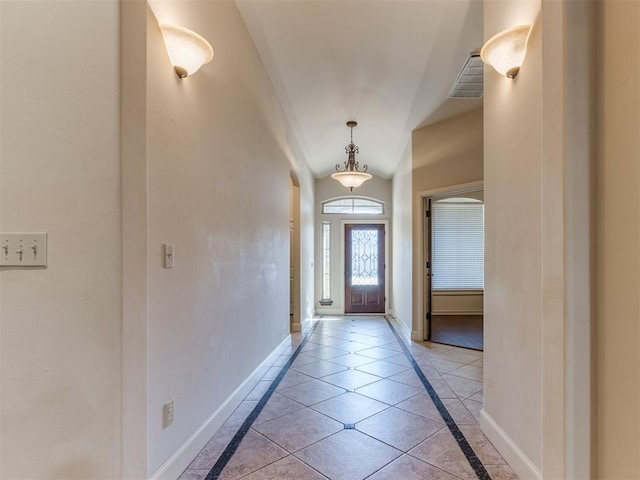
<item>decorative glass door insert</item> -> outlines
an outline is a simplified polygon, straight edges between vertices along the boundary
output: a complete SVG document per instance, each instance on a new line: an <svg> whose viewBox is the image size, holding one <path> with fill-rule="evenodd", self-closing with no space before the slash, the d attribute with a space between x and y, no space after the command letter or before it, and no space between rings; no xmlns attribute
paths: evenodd
<svg viewBox="0 0 640 480"><path fill-rule="evenodd" d="M351 261L352 265L351 270L351 281L352 285L378 285L379 281L378 276L378 247L379 241L378 237L379 231L366 229L353 229L351 237Z"/></svg>

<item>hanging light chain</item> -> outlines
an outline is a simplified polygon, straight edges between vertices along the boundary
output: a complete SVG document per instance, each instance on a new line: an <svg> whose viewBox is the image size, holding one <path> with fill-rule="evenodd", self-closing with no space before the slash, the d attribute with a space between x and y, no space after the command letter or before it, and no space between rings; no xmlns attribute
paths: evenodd
<svg viewBox="0 0 640 480"><path fill-rule="evenodd" d="M360 171L360 165L358 161L356 161L355 156L359 151L359 147L353 143L353 128L358 124L354 121L351 121L346 123L350 130L350 144L345 147L345 150L348 155L348 159L344 163L344 170L341 170L339 162L335 167L338 172L342 171L349 172L356 172ZM367 172L369 166L365 164L362 168L363 168L362 172Z"/></svg>

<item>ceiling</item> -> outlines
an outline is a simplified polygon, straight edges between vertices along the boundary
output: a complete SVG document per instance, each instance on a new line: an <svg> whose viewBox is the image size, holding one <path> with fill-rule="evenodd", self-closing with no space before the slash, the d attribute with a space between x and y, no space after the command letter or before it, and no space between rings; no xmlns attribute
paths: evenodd
<svg viewBox="0 0 640 480"><path fill-rule="evenodd" d="M481 106L482 99L449 99L448 94L469 54L483 45L482 0L235 0L278 94L296 137L314 175L319 178L335 171L336 163L343 164L347 157L343 148L349 143L348 119L359 123L354 130L354 143L360 147L359 164L368 164L370 173L386 178L392 176L407 145L412 130Z"/></svg>

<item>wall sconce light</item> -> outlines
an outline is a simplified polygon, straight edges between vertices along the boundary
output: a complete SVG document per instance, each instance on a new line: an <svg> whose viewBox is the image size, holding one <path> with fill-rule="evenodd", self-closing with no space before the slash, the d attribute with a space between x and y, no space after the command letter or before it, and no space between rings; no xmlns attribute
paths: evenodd
<svg viewBox="0 0 640 480"><path fill-rule="evenodd" d="M480 55L484 63L493 67L499 73L511 79L516 77L523 62L526 51L526 45L531 26L525 25L512 28L499 33L487 41L481 50Z"/></svg>
<svg viewBox="0 0 640 480"><path fill-rule="evenodd" d="M367 165L363 165L363 170L360 172L359 163L355 158L356 154L359 153L359 149L353 142L353 128L358 125L356 121L349 121L346 125L351 129L351 139L350 144L345 147L346 152L348 155L348 160L344 162L344 170L340 170L340 164L335 165L337 172L332 174L331 177L339 182L344 186L348 188L352 191L352 189L359 186L366 181L372 178L372 174L366 173L368 168Z"/></svg>
<svg viewBox="0 0 640 480"><path fill-rule="evenodd" d="M180 78L184 78L194 73L201 67L211 61L214 55L213 49L207 40L198 34L185 28L163 24L160 27L171 62L177 74Z"/></svg>

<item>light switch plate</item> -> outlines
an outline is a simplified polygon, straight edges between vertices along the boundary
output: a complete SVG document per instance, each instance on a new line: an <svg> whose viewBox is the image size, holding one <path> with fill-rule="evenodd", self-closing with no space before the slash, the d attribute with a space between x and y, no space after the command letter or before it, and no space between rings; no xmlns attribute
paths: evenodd
<svg viewBox="0 0 640 480"><path fill-rule="evenodd" d="M47 265L47 233L0 233L0 266L39 267Z"/></svg>
<svg viewBox="0 0 640 480"><path fill-rule="evenodd" d="M163 428L167 427L174 422L174 402L172 399L171 401L163 405Z"/></svg>
<svg viewBox="0 0 640 480"><path fill-rule="evenodd" d="M163 244L163 264L164 268L173 268L174 266L174 249L173 245L169 244Z"/></svg>

